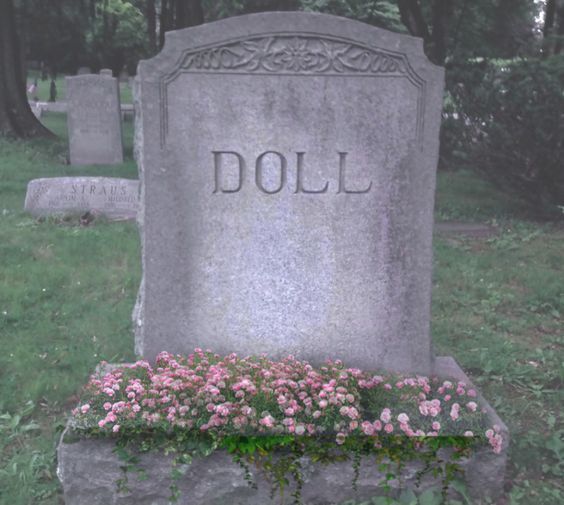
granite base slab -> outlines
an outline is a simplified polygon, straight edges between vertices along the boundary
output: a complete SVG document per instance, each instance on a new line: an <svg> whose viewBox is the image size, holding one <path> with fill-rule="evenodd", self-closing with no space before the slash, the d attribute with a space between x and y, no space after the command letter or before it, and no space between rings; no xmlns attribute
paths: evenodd
<svg viewBox="0 0 564 505"><path fill-rule="evenodd" d="M146 471L145 478L141 478L134 472L128 472L128 492L118 491L117 481L125 476L122 470L123 463L113 452L115 445L111 439L82 439L72 442L64 441L64 434L58 448L58 475L63 485L65 505L169 505L171 457L158 453L141 454L139 466ZM234 462L226 451L217 451L208 457L195 459L176 483L181 493L177 503L183 505L262 505L279 503L278 496L270 499L270 485L264 477L251 468L258 489L250 488L244 478L244 470ZM353 473L352 462L341 462L328 465L311 464L306 458L303 462L304 474L303 503L307 505L328 505L339 504L351 499L361 501L384 493L385 474L379 472L373 460L367 458L362 460L356 493L352 488ZM502 454L494 454L489 446L477 449L471 457L461 462L467 487L476 504L486 500L495 500L502 494L509 439L506 426L488 404L490 423L499 425L504 439ZM422 467L420 463L414 462L406 465L400 481L395 480L388 483L395 490L410 488L417 492L441 484L429 474L416 488L417 474ZM451 377L471 383L452 358L437 358L437 375ZM286 494L290 496L293 490L291 485Z"/></svg>

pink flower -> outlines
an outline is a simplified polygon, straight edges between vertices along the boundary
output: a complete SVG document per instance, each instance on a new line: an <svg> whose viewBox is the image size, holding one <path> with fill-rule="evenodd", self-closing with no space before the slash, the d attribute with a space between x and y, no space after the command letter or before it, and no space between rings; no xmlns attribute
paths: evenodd
<svg viewBox="0 0 564 505"><path fill-rule="evenodd" d="M468 430L469 431L465 431L464 434L465 437L472 437L474 436L473 432Z"/></svg>
<svg viewBox="0 0 564 505"><path fill-rule="evenodd" d="M467 395L470 397L476 397L477 395L476 391L474 389L470 389L467 391Z"/></svg>
<svg viewBox="0 0 564 505"><path fill-rule="evenodd" d="M89 404L85 404L80 407L80 410L82 414L86 414L90 409L90 405Z"/></svg>
<svg viewBox="0 0 564 505"><path fill-rule="evenodd" d="M361 428L364 434L370 436L374 434L375 429L373 425L373 424L368 421L363 421L365 422L362 422Z"/></svg>
<svg viewBox="0 0 564 505"><path fill-rule="evenodd" d="M390 409L386 408L384 408L380 416L380 420L384 423L389 423L391 419L391 413Z"/></svg>
<svg viewBox="0 0 564 505"><path fill-rule="evenodd" d="M458 420L459 416L459 412L460 406L458 403L454 403L451 408L450 412L450 416L453 421L454 421Z"/></svg>
<svg viewBox="0 0 564 505"><path fill-rule="evenodd" d="M375 432L376 431L381 431L383 427L383 425L381 421L379 420L375 420L373 424Z"/></svg>
<svg viewBox="0 0 564 505"><path fill-rule="evenodd" d="M113 426L112 431L113 433L117 433L120 429L120 425L118 424L117 424Z"/></svg>
<svg viewBox="0 0 564 505"><path fill-rule="evenodd" d="M336 442L338 445L342 445L345 442L346 438L346 434L339 432L336 436Z"/></svg>
<svg viewBox="0 0 564 505"><path fill-rule="evenodd" d="M266 416L261 419L260 418L259 424L260 424L268 428L270 428L274 426L275 420L271 415L266 415Z"/></svg>
<svg viewBox="0 0 564 505"><path fill-rule="evenodd" d="M298 424L297 426L296 424L295 431L296 435L302 435L305 433L306 429L304 425L302 424Z"/></svg>
<svg viewBox="0 0 564 505"><path fill-rule="evenodd" d="M105 426L106 422L106 420L101 420L98 422L98 426L101 428L103 428Z"/></svg>
<svg viewBox="0 0 564 505"><path fill-rule="evenodd" d="M467 407L471 412L475 412L477 409L477 404L474 402L468 402Z"/></svg>
<svg viewBox="0 0 564 505"><path fill-rule="evenodd" d="M409 418L406 413L401 413L397 416L397 420L401 423L407 423L409 422Z"/></svg>
<svg viewBox="0 0 564 505"><path fill-rule="evenodd" d="M392 433L394 429L393 425L388 423L389 424L385 424L384 429L385 432L388 433Z"/></svg>
<svg viewBox="0 0 564 505"><path fill-rule="evenodd" d="M441 428L441 424L438 422L436 421L432 423L432 429L436 431L439 431Z"/></svg>

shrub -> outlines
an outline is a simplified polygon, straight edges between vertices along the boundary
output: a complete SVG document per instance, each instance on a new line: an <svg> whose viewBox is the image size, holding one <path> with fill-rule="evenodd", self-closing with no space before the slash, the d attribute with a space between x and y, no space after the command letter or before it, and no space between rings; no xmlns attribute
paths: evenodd
<svg viewBox="0 0 564 505"><path fill-rule="evenodd" d="M476 61L453 67L447 75L447 97L443 124L442 145L442 160L467 162L502 189L515 192L531 205L537 215L564 218L564 167L564 57L557 56L547 60L531 59L505 62L495 61Z"/></svg>

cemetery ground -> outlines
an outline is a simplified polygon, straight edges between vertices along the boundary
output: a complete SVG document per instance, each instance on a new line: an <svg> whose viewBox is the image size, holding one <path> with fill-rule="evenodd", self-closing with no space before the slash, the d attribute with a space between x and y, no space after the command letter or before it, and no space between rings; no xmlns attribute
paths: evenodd
<svg viewBox="0 0 564 505"><path fill-rule="evenodd" d="M65 115L48 113L41 120L64 139L60 142L0 142L0 328L3 351L0 355L0 505L62 504L56 473L55 448L67 415L78 400L78 394L99 361L126 362L134 359L131 314L141 273L138 231L134 223L96 221L85 225L78 220L34 219L22 212L26 185L33 178L79 175L137 178L137 171L132 156L132 123L124 123L126 162L119 166L66 166ZM520 205L467 171L439 173L436 219L496 223L500 233L493 237L473 238L452 235L435 237L434 283L432 313L432 332L438 355L451 354L471 376L511 430L512 437L506 487L508 494L499 504L554 505L564 502L564 429L561 424L564 332L564 271L563 264L564 230L554 225L529 221ZM427 496L426 504L439 503Z"/></svg>

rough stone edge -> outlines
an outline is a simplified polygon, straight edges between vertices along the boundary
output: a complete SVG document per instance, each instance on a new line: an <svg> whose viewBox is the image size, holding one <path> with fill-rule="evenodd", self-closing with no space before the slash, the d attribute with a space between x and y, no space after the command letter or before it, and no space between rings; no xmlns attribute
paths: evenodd
<svg viewBox="0 0 564 505"><path fill-rule="evenodd" d="M145 242L144 237L145 203L145 196L144 173L145 171L143 153L143 109L141 101L141 81L138 71L136 76L133 80L133 87L132 91L135 120L134 127L134 158L137 164L139 181L139 206L137 214L137 223L139 234L142 271L140 284L132 314L132 320L134 332L134 350L137 356L144 356L144 350L143 345L144 341L143 332L144 308L145 286Z"/></svg>
<svg viewBox="0 0 564 505"><path fill-rule="evenodd" d="M119 460L112 451L115 443L110 439L82 439L71 443L63 441L73 429L73 423L69 420L57 448L57 475L69 500L67 505L87 505L85 501L76 501L71 497L81 485L65 483L65 477L69 475L65 466L74 467L68 460L74 452L79 455L94 451L93 461L101 461L109 473L105 477L98 475L86 479L86 483L102 493L103 501L89 501L88 505L112 503L122 503L113 483L121 476ZM482 499L497 500L503 493L503 487L509 441L509 433L507 427L477 389L479 400L486 409L491 424L499 424L503 438L502 453L495 455L489 446L479 447L471 458L461 461L465 472L464 478L471 498L480 504ZM230 491L225 491L228 496L222 496L226 503L238 504L234 499L245 499L240 503L259 504L267 503L265 490L268 486L265 480L255 475L260 491L251 491L244 480L242 470L230 460L230 456L224 451L219 451L206 458L194 461L188 469L187 476L178 487L191 490L196 486L202 498L212 491L205 489L205 483L192 486L190 479L202 473L210 478L212 485L222 480L215 475L217 471L227 476ZM347 482L351 482L352 472L351 462L330 465L316 471L308 460L303 460L306 485L303 492L304 503L314 505L319 504L328 505L340 502L344 500L328 495L340 501L319 501L318 491L338 479L337 489L347 488ZM373 463L365 458L361 467L358 490L355 494L352 489L345 499L367 499L378 494L384 477L374 469ZM149 487L156 498L162 500L149 503L169 503L162 498L167 491L159 492L156 488L160 485L167 490L170 483L166 468L170 460L161 455L142 455L142 464L150 460L149 468L157 466L156 484L149 479ZM452 357L436 357L435 375L455 379L475 388L472 382ZM134 479L139 488L123 497L123 503L134 503L147 495L145 481ZM408 465L402 479L410 483L407 487L412 487L418 466ZM427 477L417 491L422 491L438 483ZM109 364L103 368L97 367L96 372L110 371L121 365ZM404 488L401 482L393 481L390 486L395 490ZM180 501L188 505L200 505L200 497L194 501ZM114 479L110 484L103 479ZM73 447L74 442L83 445Z"/></svg>

